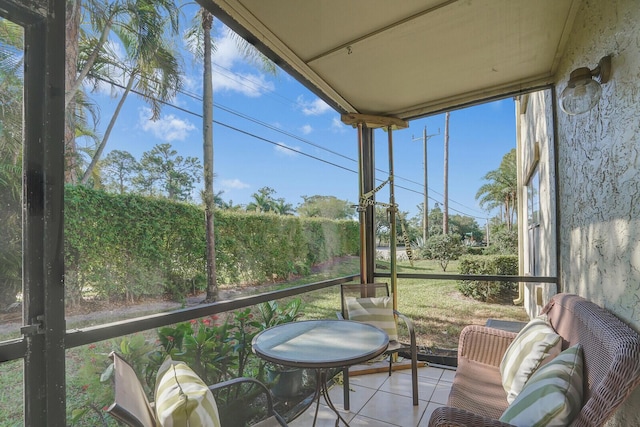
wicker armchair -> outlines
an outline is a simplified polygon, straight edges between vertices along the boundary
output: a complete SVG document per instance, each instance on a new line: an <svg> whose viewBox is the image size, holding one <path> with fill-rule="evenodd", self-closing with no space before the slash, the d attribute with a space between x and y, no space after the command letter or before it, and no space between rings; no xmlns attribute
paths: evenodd
<svg viewBox="0 0 640 427"><path fill-rule="evenodd" d="M578 343L583 346L585 383L583 405L571 426L601 426L613 414L640 382L640 336L608 311L576 295L568 294L555 295L544 309L553 328L563 339L563 350ZM506 394L501 384L499 366L503 353L517 334L479 326L468 326L461 333L458 358L458 367L448 401L448 406L434 410L429 422L429 427L470 426L510 426L497 420L507 407Z"/></svg>

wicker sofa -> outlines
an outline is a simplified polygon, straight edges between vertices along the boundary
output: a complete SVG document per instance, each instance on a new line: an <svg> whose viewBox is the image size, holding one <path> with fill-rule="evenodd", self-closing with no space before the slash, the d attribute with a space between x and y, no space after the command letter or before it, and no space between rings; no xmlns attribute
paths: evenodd
<svg viewBox="0 0 640 427"><path fill-rule="evenodd" d="M583 345L584 365L584 393L582 409L574 420L572 426L601 426L624 401L640 382L640 336L608 311L576 295L568 294L557 294L542 311L548 315L552 327L562 338L563 350L578 343ZM516 333L474 325L464 328L460 337L457 369L447 406L435 409L430 419L429 426L510 426L498 420L507 407L506 393L502 386L499 367L502 357L512 340L516 337Z"/></svg>

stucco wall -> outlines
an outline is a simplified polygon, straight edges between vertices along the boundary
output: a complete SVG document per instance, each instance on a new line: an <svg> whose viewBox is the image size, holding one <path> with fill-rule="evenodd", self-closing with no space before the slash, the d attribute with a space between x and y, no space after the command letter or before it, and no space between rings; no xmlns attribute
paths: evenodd
<svg viewBox="0 0 640 427"><path fill-rule="evenodd" d="M560 278L564 291L579 294L610 310L636 330L640 330L640 2L633 0L608 1L592 0L584 2L578 14L557 74L556 86L560 94L572 69L584 66L594 67L602 56L612 54L612 80L603 87L602 98L597 106L588 113L573 117L558 111L558 159L560 219ZM611 421L611 425L640 425L640 391L636 390L630 399Z"/></svg>
<svg viewBox="0 0 640 427"><path fill-rule="evenodd" d="M587 66L593 69L603 55L612 54L612 80L603 86L602 99L591 112L571 117L558 109L557 121L558 171L559 248L558 273L562 291L578 294L610 310L636 331L640 331L640 2L636 0L617 0L611 1L585 0L578 12L555 78L557 95L564 89L572 69ZM552 99L548 91L530 94L525 114L520 115L520 153L524 174L533 144L553 140L552 117ZM636 390L608 424L618 426L640 425L640 388ZM525 303L530 314L535 314L537 307L530 297ZM541 205L551 207L554 201L541 194ZM540 169L547 162L552 166L553 157L545 159L541 148ZM547 259L556 255L551 246L541 254ZM552 213L542 206L542 216ZM549 169L548 177L552 178L553 170ZM545 233L542 238L554 240ZM528 254L524 246L520 254Z"/></svg>
<svg viewBox="0 0 640 427"><path fill-rule="evenodd" d="M564 89L570 71L581 66L594 67L602 56L612 54L612 80L603 86L603 93L599 104L589 112L578 116L568 116L560 111L558 115L558 129L561 226L561 279L565 290L579 294L617 313L622 319L640 329L640 70L640 2L633 0L614 1L585 1L578 15L558 72L558 94Z"/></svg>

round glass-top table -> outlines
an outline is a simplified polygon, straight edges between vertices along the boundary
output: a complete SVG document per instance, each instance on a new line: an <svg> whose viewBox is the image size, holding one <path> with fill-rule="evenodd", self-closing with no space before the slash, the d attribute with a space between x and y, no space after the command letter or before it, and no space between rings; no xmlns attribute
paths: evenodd
<svg viewBox="0 0 640 427"><path fill-rule="evenodd" d="M363 323L345 320L310 320L283 324L263 331L254 337L252 344L253 352L264 360L285 366L316 369L316 393L313 400L317 400L317 404L314 419L314 426L317 418L320 396L323 395L328 405L337 415L336 424L341 420L348 425L334 406L329 397L327 387L327 370L332 368L349 366L367 361L380 355L387 349L389 341L387 334L379 328Z"/></svg>

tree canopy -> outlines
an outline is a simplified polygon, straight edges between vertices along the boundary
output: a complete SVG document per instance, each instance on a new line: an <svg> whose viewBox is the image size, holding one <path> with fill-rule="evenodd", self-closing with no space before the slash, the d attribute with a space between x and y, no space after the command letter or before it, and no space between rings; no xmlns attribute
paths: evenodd
<svg viewBox="0 0 640 427"><path fill-rule="evenodd" d="M267 186L260 188L257 192L252 195L253 201L246 205L246 211L251 211L259 213L273 213L281 215L293 215L294 211L293 206L289 203L286 202L284 198L275 198L274 196L276 192L273 188Z"/></svg>
<svg viewBox="0 0 640 427"><path fill-rule="evenodd" d="M304 201L297 206L297 211L300 216L309 217L318 217L334 219L350 219L354 217L355 213L355 209L352 203L346 200L342 200L332 196L315 195L313 196L302 196Z"/></svg>

